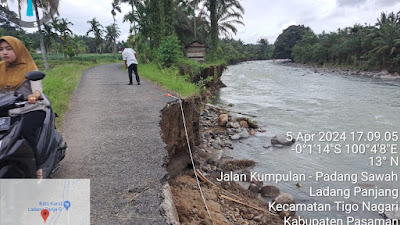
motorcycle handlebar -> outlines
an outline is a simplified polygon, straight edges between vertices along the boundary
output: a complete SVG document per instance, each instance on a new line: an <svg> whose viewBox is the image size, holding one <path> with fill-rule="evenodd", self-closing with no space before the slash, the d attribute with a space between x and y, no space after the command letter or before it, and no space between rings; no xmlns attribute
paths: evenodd
<svg viewBox="0 0 400 225"><path fill-rule="evenodd" d="M24 101L18 102L14 104L17 106L22 106L29 103L28 102L27 100L29 99L24 98ZM44 98L43 97L39 97L38 100L44 100Z"/></svg>

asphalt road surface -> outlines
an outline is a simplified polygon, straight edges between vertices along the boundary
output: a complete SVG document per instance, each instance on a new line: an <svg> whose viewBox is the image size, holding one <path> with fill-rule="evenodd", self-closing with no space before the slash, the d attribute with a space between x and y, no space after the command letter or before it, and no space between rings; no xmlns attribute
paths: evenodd
<svg viewBox="0 0 400 225"><path fill-rule="evenodd" d="M129 82L127 72L122 69L122 64L111 64L98 66L85 71L78 87L72 97L69 110L66 115L61 134L68 145L67 153L58 171L54 174L54 178L89 178L91 185L91 224L137 224L146 225L167 224L161 214L162 192L162 186L167 174L163 166L167 153L160 135L161 131L159 125L162 108L173 99L165 96L166 91L156 85L141 79L141 85L126 85Z"/></svg>

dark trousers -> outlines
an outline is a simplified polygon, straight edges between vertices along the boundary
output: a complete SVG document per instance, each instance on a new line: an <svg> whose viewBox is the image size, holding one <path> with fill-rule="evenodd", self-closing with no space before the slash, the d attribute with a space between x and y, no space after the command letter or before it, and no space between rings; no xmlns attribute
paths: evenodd
<svg viewBox="0 0 400 225"><path fill-rule="evenodd" d="M137 83L140 83L140 79L138 73L137 66L138 65L133 63L128 67L128 71L129 79L130 83L132 83L132 71L134 71L136 78Z"/></svg>
<svg viewBox="0 0 400 225"><path fill-rule="evenodd" d="M36 150L36 146L39 136L41 127L43 126L43 122L45 118L46 114L44 111L38 110L39 111L35 111L29 112L23 115L22 126L22 131L21 133L31 147L34 151L35 159L36 157L37 166L38 166L42 163L41 160L41 152L40 154L37 148Z"/></svg>

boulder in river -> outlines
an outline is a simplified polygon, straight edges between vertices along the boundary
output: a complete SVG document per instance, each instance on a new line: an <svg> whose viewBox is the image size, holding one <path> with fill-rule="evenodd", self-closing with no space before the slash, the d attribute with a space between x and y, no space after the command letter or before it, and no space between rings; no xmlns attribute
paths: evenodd
<svg viewBox="0 0 400 225"><path fill-rule="evenodd" d="M226 126L229 128L233 128L238 129L240 128L240 124L237 122L228 122Z"/></svg>
<svg viewBox="0 0 400 225"><path fill-rule="evenodd" d="M280 204L282 205L286 204L290 205L291 204L295 204L295 200L293 196L287 193L282 193L277 197L275 199L276 204ZM293 217L295 216L296 212L294 211L276 211L281 215L285 215L288 214ZM281 212L285 212L283 213L281 214Z"/></svg>
<svg viewBox="0 0 400 225"><path fill-rule="evenodd" d="M280 192L279 188L278 188L274 186L270 186L268 185L261 188L260 192L262 197L277 197L280 193Z"/></svg>
<svg viewBox="0 0 400 225"><path fill-rule="evenodd" d="M236 121L240 123L240 121L246 121L248 125L248 128L251 128L255 129L259 128L257 123L251 119L246 117L239 117L235 119Z"/></svg>
<svg viewBox="0 0 400 225"><path fill-rule="evenodd" d="M258 186L255 184L253 183L252 182L248 188L249 191L255 193L259 193L259 191L260 191Z"/></svg>
<svg viewBox="0 0 400 225"><path fill-rule="evenodd" d="M295 144L295 139L292 137L290 140L287 135L283 134L279 134L272 137L271 142L272 145L280 145L291 146L294 142Z"/></svg>
<svg viewBox="0 0 400 225"><path fill-rule="evenodd" d="M243 131L240 131L242 132L236 134L232 136L231 137L232 140L238 140L242 138L248 138L250 135L248 131L246 130L248 129L243 129Z"/></svg>
<svg viewBox="0 0 400 225"><path fill-rule="evenodd" d="M220 126L226 126L226 125L228 122L229 117L228 114L220 114L218 118L218 122Z"/></svg>

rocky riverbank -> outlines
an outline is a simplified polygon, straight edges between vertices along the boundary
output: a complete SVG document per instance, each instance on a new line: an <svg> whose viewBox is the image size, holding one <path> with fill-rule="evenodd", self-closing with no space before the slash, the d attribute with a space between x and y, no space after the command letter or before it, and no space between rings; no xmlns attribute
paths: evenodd
<svg viewBox="0 0 400 225"><path fill-rule="evenodd" d="M400 74L397 72L393 73L389 73L387 70L377 71L355 70L342 67L319 66L315 65L296 63L288 61L275 61L278 63L282 63L283 65L287 65L292 67L301 68L306 68L311 70L315 73L333 73L342 75L347 76L358 76L367 77L386 80L396 80L400 79Z"/></svg>
<svg viewBox="0 0 400 225"><path fill-rule="evenodd" d="M191 167L187 167L183 173L169 180L174 203L178 213L179 223L184 224L283 224L283 218L291 213L289 212L279 212L269 211L269 207L266 201L270 201L275 199L281 203L294 202L294 199L290 195L285 193L281 194L278 188L271 186L264 186L263 182L249 179L251 171L246 170L250 167L255 165L255 162L250 160L235 160L229 157L224 157L224 151L230 151L234 148L232 143L251 136L258 132L264 132L264 130L260 129L254 121L246 117L233 118L223 109L206 104L202 108L200 115L200 143L194 150L195 163L200 177L201 185L211 216L208 215L194 177L194 173ZM235 182L234 179L222 179L221 174L233 174L247 178L241 182ZM259 198L265 198L265 201L260 201Z"/></svg>

